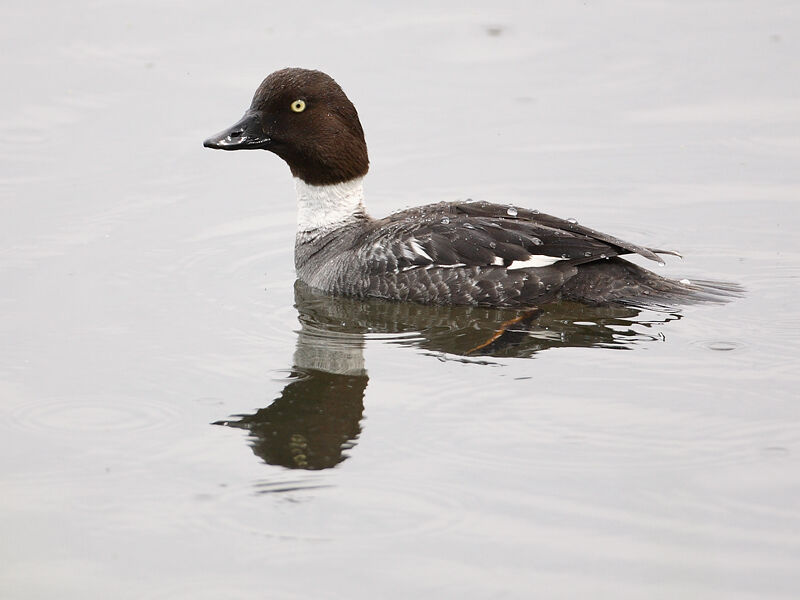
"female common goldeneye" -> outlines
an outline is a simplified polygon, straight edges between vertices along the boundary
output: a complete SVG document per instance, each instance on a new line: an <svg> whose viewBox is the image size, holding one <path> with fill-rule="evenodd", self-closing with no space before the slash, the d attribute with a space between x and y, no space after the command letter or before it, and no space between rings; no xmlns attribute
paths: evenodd
<svg viewBox="0 0 800 600"><path fill-rule="evenodd" d="M736 292L735 286L669 280L623 259L620 255L637 254L663 264L658 255L678 253L639 246L566 220L519 207L471 201L432 204L405 210L381 219L371 218L364 209L362 184L369 167L367 148L357 111L338 84L330 76L315 70L288 68L270 74L257 89L249 109L235 125L203 142L205 147L224 150L263 149L275 153L287 163L295 179L298 208L295 260L298 278L310 286L332 294L438 304L459 304L504 307L531 307L562 298L594 305L636 303L668 303L710 300Z"/></svg>

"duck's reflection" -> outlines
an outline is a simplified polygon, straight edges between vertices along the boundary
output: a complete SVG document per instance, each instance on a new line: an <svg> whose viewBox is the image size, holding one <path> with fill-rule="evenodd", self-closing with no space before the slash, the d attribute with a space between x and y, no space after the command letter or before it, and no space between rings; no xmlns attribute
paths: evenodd
<svg viewBox="0 0 800 600"><path fill-rule="evenodd" d="M318 470L332 467L344 460L360 434L365 392L368 381L363 352L365 338L389 334L392 342L419 347L446 359L473 360L478 356L505 357L530 357L546 349L560 347L599 347L625 349L639 342L658 339L660 334L649 331L655 325L679 318L680 314L638 310L630 307L596 308L566 303L547 305L543 310L529 311L450 306L429 306L373 300L365 301L322 295L299 282L295 283L295 297L301 325L291 373L281 395L268 406L250 415L241 415L216 423L249 430L253 452L268 463L294 469Z"/></svg>
<svg viewBox="0 0 800 600"><path fill-rule="evenodd" d="M315 470L333 467L346 458L345 452L354 445L361 430L360 423L362 417L364 392L368 381L366 372L356 375L329 372L316 369L305 369L295 366L280 396L271 404L250 415L240 415L234 419L217 423L249 430L253 452L269 464L279 465L290 468Z"/></svg>

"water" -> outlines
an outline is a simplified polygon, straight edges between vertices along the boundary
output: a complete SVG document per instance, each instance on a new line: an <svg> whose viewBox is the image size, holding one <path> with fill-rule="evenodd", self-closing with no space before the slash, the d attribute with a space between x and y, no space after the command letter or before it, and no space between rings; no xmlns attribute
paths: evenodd
<svg viewBox="0 0 800 600"><path fill-rule="evenodd" d="M121 599L230 598L796 598L800 563L799 285L800 108L800 17L792 2L683 3L567 3L380 7L356 4L73 3L61 6L14 2L4 5L0 134L0 308L0 597L12 599L112 597ZM504 337L488 342L497 325L518 313L353 302L316 296L293 281L294 189L285 164L267 154L204 151L201 140L237 119L263 75L287 64L321 68L337 78L358 106L371 148L368 208L378 216L408 205L470 197L557 214L632 241L682 251L658 272L680 278L737 280L748 294L731 304L666 311L551 307L531 322L511 323Z"/></svg>

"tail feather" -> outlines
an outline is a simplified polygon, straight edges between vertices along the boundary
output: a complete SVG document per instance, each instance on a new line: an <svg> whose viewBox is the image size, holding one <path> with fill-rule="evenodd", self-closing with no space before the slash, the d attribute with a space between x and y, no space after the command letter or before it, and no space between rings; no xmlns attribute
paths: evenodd
<svg viewBox="0 0 800 600"><path fill-rule="evenodd" d="M662 277L653 272L620 258L616 258L582 265L578 268L578 273L565 284L561 295L566 299L592 304L616 304L640 306L670 306L703 303L725 303L743 295L744 290L738 283L704 280L674 280Z"/></svg>

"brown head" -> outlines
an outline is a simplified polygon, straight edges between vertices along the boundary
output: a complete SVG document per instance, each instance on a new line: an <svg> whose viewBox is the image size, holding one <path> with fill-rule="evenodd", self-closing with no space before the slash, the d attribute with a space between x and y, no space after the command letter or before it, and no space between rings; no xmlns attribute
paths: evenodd
<svg viewBox="0 0 800 600"><path fill-rule="evenodd" d="M250 107L239 122L203 142L205 147L228 150L253 149L265 149L277 154L288 164L293 175L312 185L335 184L365 175L369 164L365 139L356 109L339 86L331 77L319 71L296 68L286 68L273 73L265 79L256 91Z"/></svg>

